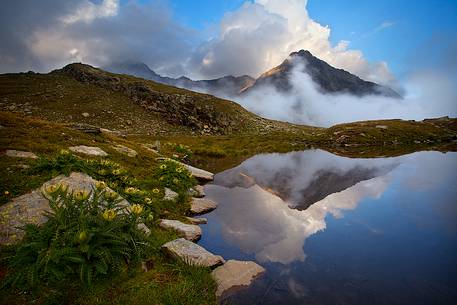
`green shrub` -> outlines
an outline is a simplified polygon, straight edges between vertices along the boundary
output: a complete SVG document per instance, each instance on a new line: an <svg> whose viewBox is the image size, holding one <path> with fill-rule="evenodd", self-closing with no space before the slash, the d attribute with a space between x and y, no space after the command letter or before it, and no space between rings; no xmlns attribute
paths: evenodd
<svg viewBox="0 0 457 305"><path fill-rule="evenodd" d="M27 289L33 288L40 284L55 284L61 281L76 278L85 286L90 286L94 280L111 275L131 266L136 266L143 256L148 247L147 237L136 227L143 216L143 208L139 204L126 207L121 204L119 197L115 192L103 188L101 183L92 192L82 191L68 192L65 186L49 186L44 194L50 201L51 211L47 214L48 220L43 226L29 225L25 226L25 237L13 250L12 254L8 259L8 267L11 272L6 280L7 285Z"/></svg>
<svg viewBox="0 0 457 305"><path fill-rule="evenodd" d="M191 161L193 154L192 150L187 146L180 144L176 144L174 147L174 151L175 153L173 157L173 159L183 162L188 163Z"/></svg>
<svg viewBox="0 0 457 305"><path fill-rule="evenodd" d="M177 192L182 194L186 193L189 189L197 184L197 181L185 167L179 163L170 159L161 162L158 166L154 171L155 173L154 178L157 179L162 187L167 187Z"/></svg>

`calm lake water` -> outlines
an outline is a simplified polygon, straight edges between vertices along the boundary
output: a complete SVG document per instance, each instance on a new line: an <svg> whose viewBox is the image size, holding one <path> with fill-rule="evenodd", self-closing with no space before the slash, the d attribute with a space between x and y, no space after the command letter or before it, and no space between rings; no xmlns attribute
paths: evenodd
<svg viewBox="0 0 457 305"><path fill-rule="evenodd" d="M442 304L457 304L457 153L421 152L394 158L353 159L336 156L320 149L282 154L265 154L252 157L237 167L217 174L213 183L204 187L208 197L220 203L218 209L207 215L208 224L202 226L203 234L199 244L226 259L253 260L268 270L249 288L238 292L227 299L231 304Z"/></svg>

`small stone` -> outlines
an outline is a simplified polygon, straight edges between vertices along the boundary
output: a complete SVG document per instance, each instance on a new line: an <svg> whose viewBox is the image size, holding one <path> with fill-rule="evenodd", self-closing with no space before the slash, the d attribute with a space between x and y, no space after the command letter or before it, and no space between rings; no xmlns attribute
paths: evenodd
<svg viewBox="0 0 457 305"><path fill-rule="evenodd" d="M120 153L124 154L130 157L135 157L137 156L137 152L134 150L125 146L119 144L115 146L113 146L113 149Z"/></svg>
<svg viewBox="0 0 457 305"><path fill-rule="evenodd" d="M190 265L195 265L207 267L215 267L219 265L222 265L225 261L221 256L215 255L208 251L202 247L194 243L183 238L180 238L175 240L168 242L162 246L162 250L169 255L174 258L183 260L186 263Z"/></svg>
<svg viewBox="0 0 457 305"><path fill-rule="evenodd" d="M137 228L141 231L142 231L147 235L149 235L151 232L149 228L143 223L138 223Z"/></svg>
<svg viewBox="0 0 457 305"><path fill-rule="evenodd" d="M200 185L197 185L192 188L195 190L195 194L197 194L193 197L201 198L206 196L204 189L204 187Z"/></svg>
<svg viewBox="0 0 457 305"><path fill-rule="evenodd" d="M196 225L201 224L205 224L207 223L207 219L205 218L198 218L186 217L187 220L191 223Z"/></svg>
<svg viewBox="0 0 457 305"><path fill-rule="evenodd" d="M217 208L217 203L213 201L208 199L198 198L192 198L190 211L194 214L199 214L206 213L213 210Z"/></svg>
<svg viewBox="0 0 457 305"><path fill-rule="evenodd" d="M10 157L28 158L32 159L36 159L38 158L34 153L30 152L13 150L6 150L5 154Z"/></svg>
<svg viewBox="0 0 457 305"><path fill-rule="evenodd" d="M81 146L77 146L69 147L69 151L70 150L77 153L81 153L89 155L100 156L108 156L108 154L104 151L98 147L94 147L90 146L80 145Z"/></svg>
<svg viewBox="0 0 457 305"><path fill-rule="evenodd" d="M188 240L193 241L200 239L202 232L200 227L196 225L190 224L186 224L176 220L161 219L159 225L161 228L168 229L172 229L176 231L183 237Z"/></svg>
<svg viewBox="0 0 457 305"><path fill-rule="evenodd" d="M381 129L388 129L388 126L384 125L376 125L376 128Z"/></svg>
<svg viewBox="0 0 457 305"><path fill-rule="evenodd" d="M265 272L265 269L261 266L251 261L245 261L229 260L223 265L217 268L212 271L212 275L216 282L217 286L216 296L219 298L225 293L234 291L241 288L249 286L256 278Z"/></svg>
<svg viewBox="0 0 457 305"><path fill-rule="evenodd" d="M90 116L90 114L86 112L84 112L83 111L82 116L86 118Z"/></svg>
<svg viewBox="0 0 457 305"><path fill-rule="evenodd" d="M178 163L187 169L192 175L193 176L198 179L211 181L212 179L213 181L214 174L208 171L191 166L178 161L172 160ZM157 158L157 160L169 160L171 159L167 158L159 157L161 158Z"/></svg>
<svg viewBox="0 0 457 305"><path fill-rule="evenodd" d="M165 188L165 193L163 198L164 200L173 201L179 197L179 194L168 188Z"/></svg>

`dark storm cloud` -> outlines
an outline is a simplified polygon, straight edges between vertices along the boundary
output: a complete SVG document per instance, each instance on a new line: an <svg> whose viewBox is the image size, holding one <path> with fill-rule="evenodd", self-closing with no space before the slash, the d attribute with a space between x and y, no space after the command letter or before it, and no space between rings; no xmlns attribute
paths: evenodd
<svg viewBox="0 0 457 305"><path fill-rule="evenodd" d="M160 3L151 3L144 5L131 1L113 12L113 5L116 9L117 1L106 1L95 4L86 0L69 2L48 0L46 1L22 1L9 3L2 8L1 32L2 42L0 49L1 72L25 71L30 69L44 71L56 68L73 61L80 61L94 65L101 66L113 61L136 60L143 61L158 71L167 74L183 74L182 64L191 50L195 33L175 23L169 10ZM110 5L108 13L101 10Z"/></svg>

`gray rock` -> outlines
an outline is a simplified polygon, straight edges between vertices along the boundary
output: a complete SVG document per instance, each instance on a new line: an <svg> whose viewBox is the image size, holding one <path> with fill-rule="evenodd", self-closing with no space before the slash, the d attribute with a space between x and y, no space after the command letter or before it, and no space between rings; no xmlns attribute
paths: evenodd
<svg viewBox="0 0 457 305"><path fill-rule="evenodd" d="M214 174L208 171L191 166L186 164L169 158L160 157L156 159L159 160L169 160L178 163L188 170L194 177L198 179L210 181L213 180Z"/></svg>
<svg viewBox="0 0 457 305"><path fill-rule="evenodd" d="M62 184L68 186L68 192L79 190L92 191L95 187L95 180L86 174L73 172L68 176L60 175L45 183L39 188L31 192L15 198L0 207L0 244L10 244L19 240L23 237L24 233L20 228L27 224L42 224L48 220L44 215L45 211L50 211L49 202L47 198L43 194L44 190L51 185L57 185ZM126 207L130 204L125 200L121 198L123 200L118 205Z"/></svg>
<svg viewBox="0 0 457 305"><path fill-rule="evenodd" d="M379 129L388 129L388 126L384 125L376 125L375 127Z"/></svg>
<svg viewBox="0 0 457 305"><path fill-rule="evenodd" d="M218 267L212 271L212 275L216 282L217 286L216 296L219 298L225 293L232 292L241 288L249 286L256 278L265 272L265 269L261 266L251 261L245 261L229 260L223 265Z"/></svg>
<svg viewBox="0 0 457 305"><path fill-rule="evenodd" d="M161 219L159 225L161 228L168 229L172 229L176 231L183 237L188 240L193 241L200 239L202 232L201 228L199 226L192 224L186 224L176 220L173 220Z"/></svg>
<svg viewBox="0 0 457 305"><path fill-rule="evenodd" d="M86 118L90 116L90 114L86 112L84 112L83 111L82 116Z"/></svg>
<svg viewBox="0 0 457 305"><path fill-rule="evenodd" d="M184 167L189 171L190 171L195 178L203 180L209 180L209 181L213 180L214 174L208 171L197 168L186 164L183 164Z"/></svg>
<svg viewBox="0 0 457 305"><path fill-rule="evenodd" d="M134 150L125 146L118 144L118 145L111 147L118 152L126 155L130 157L135 157L137 156L137 152Z"/></svg>
<svg viewBox="0 0 457 305"><path fill-rule="evenodd" d="M165 188L165 193L163 199L166 200L173 201L179 197L179 194L168 188Z"/></svg>
<svg viewBox="0 0 457 305"><path fill-rule="evenodd" d="M151 232L149 228L143 223L138 223L137 228L142 231L147 235L149 235Z"/></svg>
<svg viewBox="0 0 457 305"><path fill-rule="evenodd" d="M195 197L200 198L205 197L206 195L204 189L205 188L201 185L197 185L192 188L194 189L196 194Z"/></svg>
<svg viewBox="0 0 457 305"><path fill-rule="evenodd" d="M90 146L81 145L79 146L68 147L70 148L68 149L74 152L79 153L96 156L108 156L108 154L104 151L98 147L94 147Z"/></svg>
<svg viewBox="0 0 457 305"><path fill-rule="evenodd" d="M99 134L102 132L100 128L99 127L83 123L75 123L69 126L71 127L71 128L85 133L92 134ZM71 115L69 118L72 119Z"/></svg>
<svg viewBox="0 0 457 305"><path fill-rule="evenodd" d="M205 218L198 218L186 217L187 220L191 223L196 225L199 224L205 224L207 223L207 219Z"/></svg>
<svg viewBox="0 0 457 305"><path fill-rule="evenodd" d="M199 214L206 213L213 210L217 208L217 203L213 201L208 199L198 198L192 198L190 211L194 214Z"/></svg>
<svg viewBox="0 0 457 305"><path fill-rule="evenodd" d="M32 159L36 159L38 158L34 153L30 152L13 150L6 150L5 154L10 157L28 158Z"/></svg>
<svg viewBox="0 0 457 305"><path fill-rule="evenodd" d="M223 264L225 261L221 256L215 255L211 253L202 247L194 243L183 238L181 238L168 242L162 246L162 250L173 258L180 259L190 265L197 265L207 267L215 267Z"/></svg>

